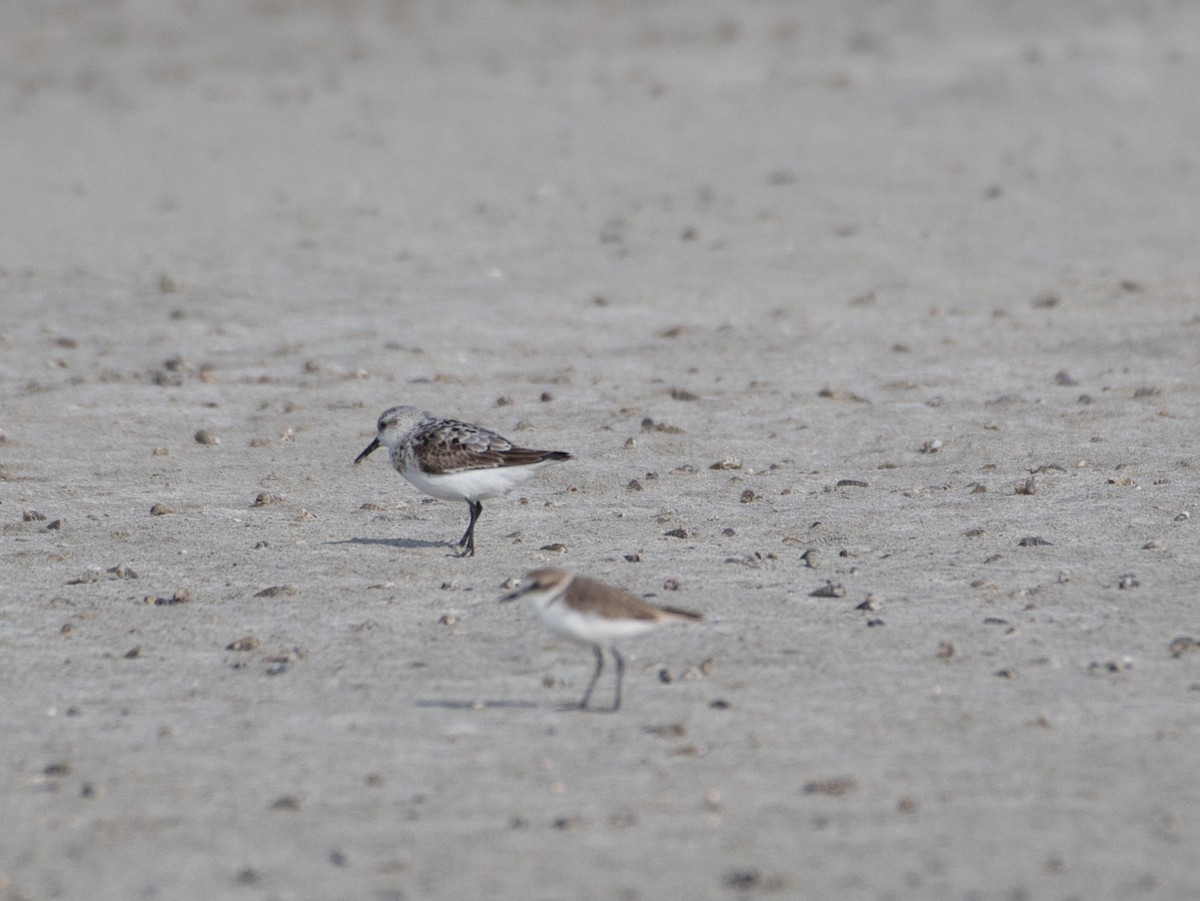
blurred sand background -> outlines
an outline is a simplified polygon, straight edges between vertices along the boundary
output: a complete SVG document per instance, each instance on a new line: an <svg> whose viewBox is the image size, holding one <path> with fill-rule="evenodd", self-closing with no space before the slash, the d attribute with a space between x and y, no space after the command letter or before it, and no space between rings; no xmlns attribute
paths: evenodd
<svg viewBox="0 0 1200 901"><path fill-rule="evenodd" d="M850 2L286 2L278 0L80 0L5 5L0 46L0 899L660 899L664 898L1057 899L1200 898L1200 716L1196 432L1200 398L1200 6L1189 2L854 0ZM447 556L466 523L466 505L425 501L377 455L353 468L381 409L407 402L578 457L484 508L474 560ZM551 563L707 614L705 623L628 641L625 708L616 715L562 713L588 680L591 654L545 634L524 606L494 604L509 579Z"/></svg>

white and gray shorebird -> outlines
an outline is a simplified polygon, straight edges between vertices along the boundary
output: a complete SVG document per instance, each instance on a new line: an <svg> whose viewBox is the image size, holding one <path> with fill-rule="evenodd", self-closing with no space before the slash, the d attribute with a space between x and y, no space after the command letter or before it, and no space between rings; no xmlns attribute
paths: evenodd
<svg viewBox="0 0 1200 901"><path fill-rule="evenodd" d="M415 407L401 405L384 410L377 421L377 437L355 458L355 465L381 446L387 446L392 467L422 492L439 499L466 501L470 510L469 524L457 546L462 549L459 556L474 556L474 530L482 509L482 500L503 496L547 466L574 458L568 452L537 450L519 447L498 434L473 424L436 417Z"/></svg>
<svg viewBox="0 0 1200 901"><path fill-rule="evenodd" d="M528 599L543 625L551 632L593 648L596 663L592 676L577 709L586 709L603 668L603 648L607 646L616 664L616 682L613 707L605 709L610 712L620 709L624 661L614 644L616 640L643 634L666 623L702 620L701 614L679 608L654 606L622 589L556 568L541 568L528 573L516 589L499 600L505 602L524 597Z"/></svg>

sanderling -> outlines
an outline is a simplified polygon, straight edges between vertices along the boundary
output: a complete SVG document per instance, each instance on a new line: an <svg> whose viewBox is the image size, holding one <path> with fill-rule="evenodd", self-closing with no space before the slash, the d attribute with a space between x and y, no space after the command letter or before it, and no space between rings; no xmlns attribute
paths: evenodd
<svg viewBox="0 0 1200 901"><path fill-rule="evenodd" d="M616 639L640 635L668 622L702 620L702 614L676 608L653 606L620 588L554 568L541 568L528 573L514 591L499 600L507 602L524 596L529 599L543 625L552 632L593 648L597 664L577 709L586 709L603 667L603 646L607 646L616 663L616 686L613 706L606 710L615 711L620 707L624 662L614 643Z"/></svg>
<svg viewBox="0 0 1200 901"><path fill-rule="evenodd" d="M482 509L481 500L502 496L546 466L574 458L568 452L536 450L519 447L496 433L469 423L439 418L411 406L394 406L384 411L377 421L378 435L353 462L358 463L382 445L388 448L391 465L411 483L424 493L440 499L466 501L470 509L469 524L457 546L463 549L459 556L474 556L474 529Z"/></svg>

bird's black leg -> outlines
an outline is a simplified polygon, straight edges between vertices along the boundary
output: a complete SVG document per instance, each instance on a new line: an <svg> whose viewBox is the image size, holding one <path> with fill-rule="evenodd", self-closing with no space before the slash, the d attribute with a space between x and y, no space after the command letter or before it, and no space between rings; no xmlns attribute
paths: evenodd
<svg viewBox="0 0 1200 901"><path fill-rule="evenodd" d="M482 510L482 505L480 501L468 501L470 512L470 518L468 527L459 542L457 547L464 548L460 556L467 557L474 556L475 551L474 542L474 531L477 520Z"/></svg>
<svg viewBox="0 0 1200 901"><path fill-rule="evenodd" d="M579 705L579 709L586 709L593 691L601 674L603 667L603 654L599 645L593 646L596 662L596 666L590 681Z"/></svg>
<svg viewBox="0 0 1200 901"><path fill-rule="evenodd" d="M620 708L621 702L624 662L622 657L614 645L610 650L615 660L616 666L616 684L614 702L612 709L613 713Z"/></svg>

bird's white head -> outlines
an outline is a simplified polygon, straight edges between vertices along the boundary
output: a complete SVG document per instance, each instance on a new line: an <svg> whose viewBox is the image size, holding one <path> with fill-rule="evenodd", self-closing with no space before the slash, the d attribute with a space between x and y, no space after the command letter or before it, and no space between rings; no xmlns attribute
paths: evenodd
<svg viewBox="0 0 1200 901"><path fill-rule="evenodd" d="M508 602L524 597L538 610L544 609L564 592L572 580L572 575L564 570L555 568L541 568L527 573L515 589L500 599L501 602Z"/></svg>
<svg viewBox="0 0 1200 901"><path fill-rule="evenodd" d="M403 440L421 423L430 418L430 414L412 406L401 405L389 408L382 413L377 421L378 438L381 443L390 448Z"/></svg>
<svg viewBox="0 0 1200 901"><path fill-rule="evenodd" d="M429 414L415 407L400 404L387 409L380 416L377 422L377 434L375 438L354 461L356 464L383 445L390 450L404 441L411 432L421 423L429 418Z"/></svg>

